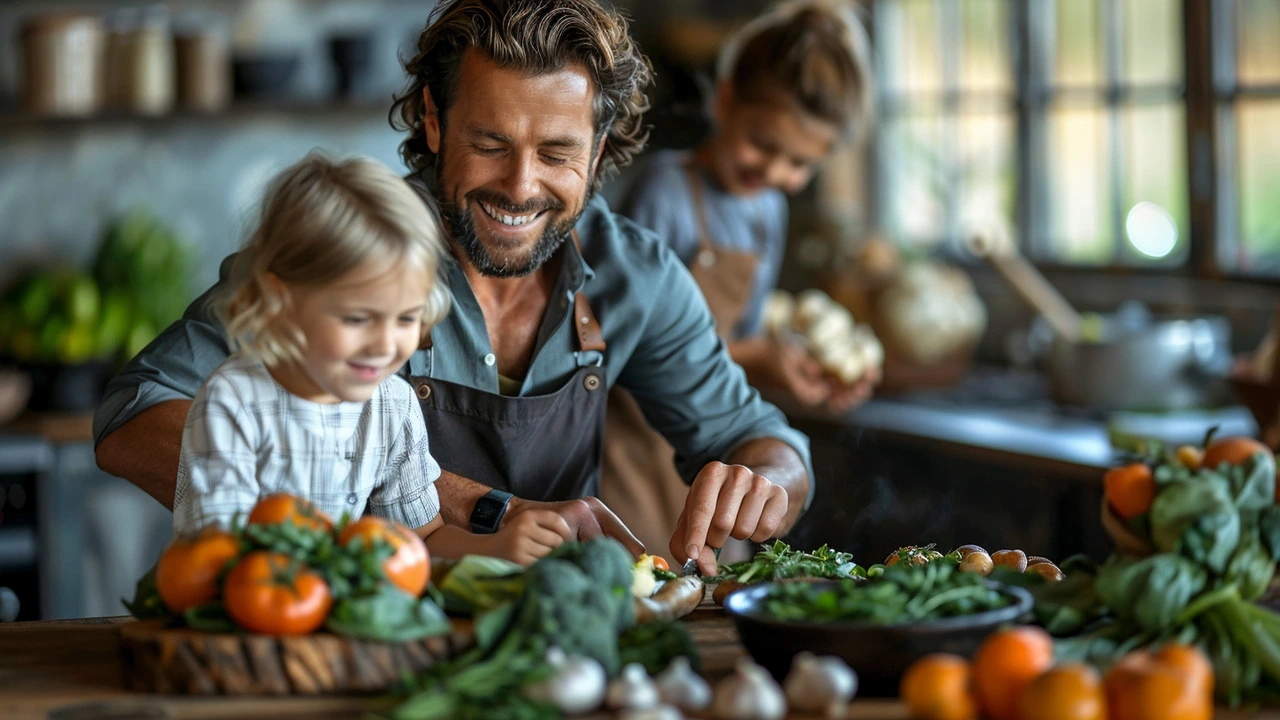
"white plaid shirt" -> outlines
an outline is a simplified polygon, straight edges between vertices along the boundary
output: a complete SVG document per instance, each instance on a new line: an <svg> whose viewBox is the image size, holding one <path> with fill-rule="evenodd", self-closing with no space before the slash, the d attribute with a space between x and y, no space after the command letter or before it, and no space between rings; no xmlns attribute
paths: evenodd
<svg viewBox="0 0 1280 720"><path fill-rule="evenodd" d="M424 419L414 393L404 380L394 375L378 386L370 400L362 403L318 404L296 397L279 385L261 362L234 353L209 376L196 395L185 423L174 505L174 530L184 533L214 522L227 526L237 511L246 516L259 498L280 491L307 498L336 522L347 511L355 519L368 511L414 528L424 526L439 514L439 498L434 484L441 470L430 454Z"/></svg>

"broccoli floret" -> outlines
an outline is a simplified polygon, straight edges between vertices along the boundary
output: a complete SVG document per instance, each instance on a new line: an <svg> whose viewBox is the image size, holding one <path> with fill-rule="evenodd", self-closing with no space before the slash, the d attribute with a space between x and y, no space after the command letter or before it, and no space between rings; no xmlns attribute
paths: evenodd
<svg viewBox="0 0 1280 720"><path fill-rule="evenodd" d="M629 592L633 581L633 568L634 562L629 553L619 542L611 538L602 537L582 543L575 542L562 544L547 557L571 562L601 587L608 589L613 599L611 605L616 606L615 611L609 614L616 619L613 626L615 632L624 630L634 625L634 603Z"/></svg>
<svg viewBox="0 0 1280 720"><path fill-rule="evenodd" d="M530 569L524 602L536 605L531 615L524 615L525 623L520 628L524 633L544 637L549 644L559 645L567 654L584 654L599 660L611 675L618 671L617 629L618 616L623 605L616 600L611 589L570 562L558 559L543 559Z"/></svg>

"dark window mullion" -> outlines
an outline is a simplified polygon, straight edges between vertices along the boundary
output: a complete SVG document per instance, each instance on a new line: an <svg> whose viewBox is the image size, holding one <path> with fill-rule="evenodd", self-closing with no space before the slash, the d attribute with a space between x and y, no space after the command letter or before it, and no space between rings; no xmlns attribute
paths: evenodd
<svg viewBox="0 0 1280 720"><path fill-rule="evenodd" d="M1216 115L1214 93L1216 65L1214 35L1217 31L1213 7L1201 0L1183 0L1184 66L1186 93L1186 119L1187 187L1189 219L1188 234L1188 269L1195 274L1215 275L1219 273L1218 233L1216 198L1218 194L1215 151Z"/></svg>
<svg viewBox="0 0 1280 720"><path fill-rule="evenodd" d="M1119 89L1122 85L1121 70L1123 59L1123 24L1124 14L1121 0L1101 0L1101 11L1099 15L1104 46L1104 60L1106 75L1108 124L1110 137L1109 172L1112 186L1111 193L1113 245L1111 257L1113 263L1121 263L1124 244L1122 179L1123 175L1123 154L1126 147L1118 100L1120 95Z"/></svg>

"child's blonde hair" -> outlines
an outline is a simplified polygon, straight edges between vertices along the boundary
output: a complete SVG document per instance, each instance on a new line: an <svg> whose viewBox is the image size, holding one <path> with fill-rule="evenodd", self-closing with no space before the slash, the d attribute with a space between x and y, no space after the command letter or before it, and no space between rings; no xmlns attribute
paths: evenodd
<svg viewBox="0 0 1280 720"><path fill-rule="evenodd" d="M734 33L722 47L717 64L717 76L720 81L730 83L736 99L747 103L766 102L780 94L790 96L802 111L836 126L847 139L859 136L870 121L874 100L869 41L851 0L790 0L753 20Z"/></svg>
<svg viewBox="0 0 1280 720"><path fill-rule="evenodd" d="M451 299L438 271L445 248L439 221L420 196L405 181L380 162L362 156L336 162L314 151L273 179L266 192L257 228L234 261L230 284L217 306L231 345L271 366L300 359L307 340L287 316L287 299L267 278L272 273L283 283L310 286L325 285L370 262L424 273L431 287L422 315L423 338L447 314Z"/></svg>

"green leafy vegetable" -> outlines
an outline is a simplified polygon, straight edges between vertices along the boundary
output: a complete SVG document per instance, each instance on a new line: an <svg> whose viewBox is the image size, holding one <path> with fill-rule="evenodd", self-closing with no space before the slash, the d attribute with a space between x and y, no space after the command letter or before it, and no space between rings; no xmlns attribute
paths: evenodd
<svg viewBox="0 0 1280 720"><path fill-rule="evenodd" d="M138 619L149 619L167 616L169 613L159 594L155 577L156 570L154 566L136 582L134 597L132 601L121 599L123 604L132 616Z"/></svg>
<svg viewBox="0 0 1280 720"><path fill-rule="evenodd" d="M807 577L836 579L866 577L866 572L853 561L850 554L832 550L825 544L813 552L794 550L778 539L772 545L761 550L749 560L720 566L720 574L711 581L732 581L745 584L749 583Z"/></svg>
<svg viewBox="0 0 1280 720"><path fill-rule="evenodd" d="M227 633L236 631L237 627L220 602L216 602L196 607L190 608L184 613L184 618L188 626L194 629L208 632Z"/></svg>
<svg viewBox="0 0 1280 720"><path fill-rule="evenodd" d="M923 621L976 613L1012 605L1012 597L991 587L981 575L961 572L952 563L930 563L922 566L899 564L886 568L881 579L863 582L843 579L833 588L813 583L782 583L771 590L764 606L767 613L780 620L817 622L858 621L887 625Z"/></svg>
<svg viewBox="0 0 1280 720"><path fill-rule="evenodd" d="M524 567L503 559L485 556L469 555L458 561L439 584L439 589L444 599L445 608L451 612L478 615L518 598L524 590Z"/></svg>
<svg viewBox="0 0 1280 720"><path fill-rule="evenodd" d="M1139 560L1114 557L1102 568L1097 577L1096 590L1098 596L1106 606L1112 608L1120 618L1132 621L1145 630L1157 632L1170 627L1193 598L1204 589L1208 578L1203 568L1190 560L1174 554L1160 554Z"/></svg>
<svg viewBox="0 0 1280 720"><path fill-rule="evenodd" d="M450 633L451 626L443 611L429 599L418 599L389 584L383 584L371 594L343 599L335 604L326 622L326 627L333 632L357 638L394 642L401 642Z"/></svg>
<svg viewBox="0 0 1280 720"><path fill-rule="evenodd" d="M663 671L676 657L688 657L692 668L696 671L700 669L700 659L693 640L683 623L676 621L646 623L630 628L619 637L620 664L624 667L633 663L641 664L651 676Z"/></svg>

